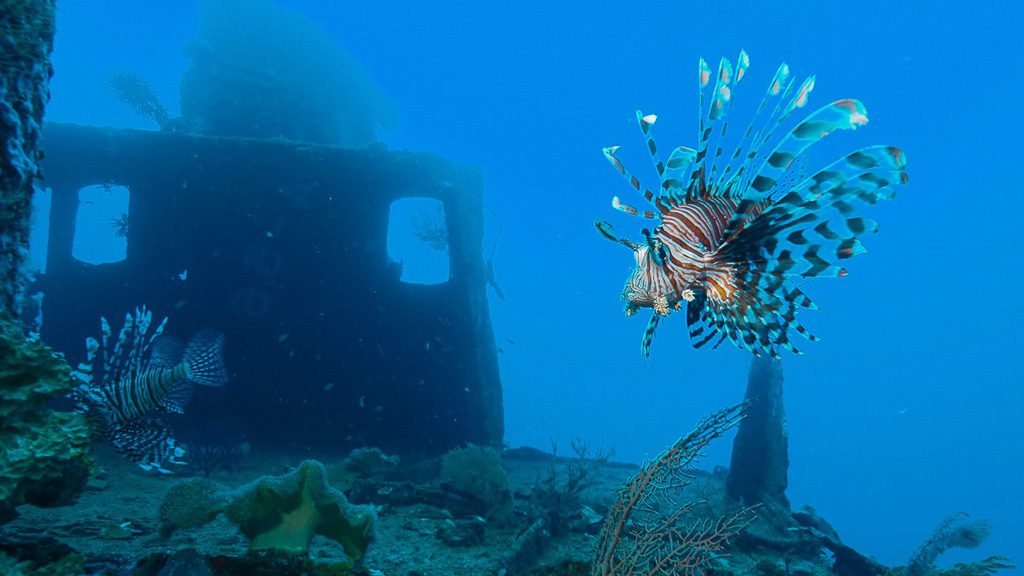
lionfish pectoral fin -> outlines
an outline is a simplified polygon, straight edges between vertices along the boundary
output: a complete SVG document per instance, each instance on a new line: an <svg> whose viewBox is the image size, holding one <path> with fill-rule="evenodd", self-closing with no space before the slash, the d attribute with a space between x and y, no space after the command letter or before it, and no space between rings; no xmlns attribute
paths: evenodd
<svg viewBox="0 0 1024 576"><path fill-rule="evenodd" d="M641 346L641 351L644 357L650 357L651 347L655 333L661 317L658 313L654 313L650 319L645 329Z"/></svg>

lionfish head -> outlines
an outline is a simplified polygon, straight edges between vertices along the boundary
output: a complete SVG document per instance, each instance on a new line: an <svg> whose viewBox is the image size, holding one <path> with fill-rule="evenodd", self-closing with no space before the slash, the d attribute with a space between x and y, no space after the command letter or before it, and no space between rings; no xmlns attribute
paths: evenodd
<svg viewBox="0 0 1024 576"><path fill-rule="evenodd" d="M641 308L656 308L660 300L659 295L651 284L652 275L659 271L660 267L655 263L648 246L638 245L633 250L635 266L623 289L622 297L626 302L626 314L631 316Z"/></svg>

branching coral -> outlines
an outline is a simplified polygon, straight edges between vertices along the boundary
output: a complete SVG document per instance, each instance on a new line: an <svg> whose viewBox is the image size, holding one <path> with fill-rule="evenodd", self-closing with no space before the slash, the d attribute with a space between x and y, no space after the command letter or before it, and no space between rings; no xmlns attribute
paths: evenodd
<svg viewBox="0 0 1024 576"><path fill-rule="evenodd" d="M916 550L906 568L905 576L926 576L939 573L954 575L975 575L991 574L1000 569L1014 568L1004 557L992 557L980 562L969 564L959 564L950 570L936 571L935 564L937 558L951 548L963 548L968 549L977 547L987 538L991 531L989 524L983 520L967 521L968 515L960 511L944 519L929 538Z"/></svg>
<svg viewBox="0 0 1024 576"><path fill-rule="evenodd" d="M710 565L714 554L722 551L729 539L745 528L753 519L752 509L746 507L730 515L714 518L693 519L691 514L697 502L678 502L674 500L692 480L688 472L709 443L737 425L742 418L745 405L740 404L716 413L702 420L693 432L678 441L656 459L648 463L623 487L602 528L592 569L592 576L689 575L699 574Z"/></svg>
<svg viewBox="0 0 1024 576"><path fill-rule="evenodd" d="M422 211L415 214L410 221L415 237L429 246L434 250L441 252L447 252L449 248L449 235L444 206L440 205L433 211Z"/></svg>

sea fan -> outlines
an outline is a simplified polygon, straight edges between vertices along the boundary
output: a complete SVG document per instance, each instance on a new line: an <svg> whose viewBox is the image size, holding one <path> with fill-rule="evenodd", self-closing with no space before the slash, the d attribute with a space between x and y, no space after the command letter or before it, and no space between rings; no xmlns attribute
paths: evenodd
<svg viewBox="0 0 1024 576"><path fill-rule="evenodd" d="M120 101L128 106L132 111L141 116L153 119L163 129L167 126L170 119L168 112L161 103L151 84L136 73L131 71L118 71L108 75L107 84L117 95Z"/></svg>

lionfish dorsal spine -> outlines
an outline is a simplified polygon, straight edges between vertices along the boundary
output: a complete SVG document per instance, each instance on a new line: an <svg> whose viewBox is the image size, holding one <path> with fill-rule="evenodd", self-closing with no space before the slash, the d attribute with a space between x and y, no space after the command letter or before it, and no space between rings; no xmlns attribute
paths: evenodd
<svg viewBox="0 0 1024 576"><path fill-rule="evenodd" d="M733 184L740 181L749 165L748 160L752 159L756 153L756 141L755 130L760 131L765 124L763 117L766 110L774 99L779 97L789 78L789 66L783 62L778 68L770 84L736 147L731 155L727 165L715 186L721 195L729 197L742 191L741 187ZM737 171L731 176L732 169Z"/></svg>

